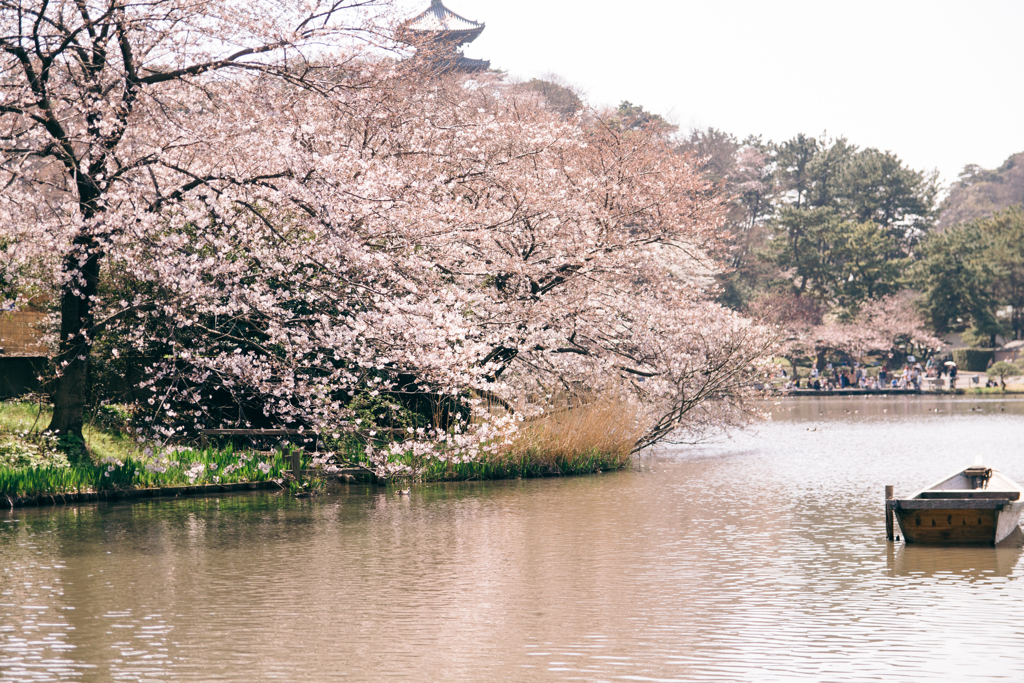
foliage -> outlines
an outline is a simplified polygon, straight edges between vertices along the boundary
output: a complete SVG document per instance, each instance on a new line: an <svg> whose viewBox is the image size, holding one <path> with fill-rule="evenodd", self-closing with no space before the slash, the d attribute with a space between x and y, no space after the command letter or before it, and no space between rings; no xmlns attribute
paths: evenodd
<svg viewBox="0 0 1024 683"><path fill-rule="evenodd" d="M31 467L38 467L46 465L61 467L68 465L67 457L61 449L58 436L45 432L35 434L25 430L0 437L0 467L12 469Z"/></svg>
<svg viewBox="0 0 1024 683"><path fill-rule="evenodd" d="M727 251L729 268L717 277L720 288L719 301L775 323L785 344L783 352L816 356L819 364L829 350L857 355L864 349L891 350L894 354L907 345L906 332L890 337L862 327L869 317L872 325L883 324L882 313L899 314L895 325L910 329L922 348L936 348L940 343L916 320L908 326L906 307L874 304L914 298L902 294L920 241L932 228L937 177L907 168L894 153L859 148L843 138L816 138L802 134L781 142L763 142L756 137L741 141L717 130L692 131L679 149L703 159L702 171L732 197L727 207ZM868 316L860 314L865 306L874 309Z"/></svg>
<svg viewBox="0 0 1024 683"><path fill-rule="evenodd" d="M863 302L893 294L901 288L903 263L930 227L936 191L935 178L906 168L895 155L873 149L860 150L841 138L831 141L800 136L775 147L782 194L777 202L777 213L771 223L774 235L767 252L800 294L807 293L842 316L852 316Z"/></svg>
<svg viewBox="0 0 1024 683"><path fill-rule="evenodd" d="M705 130L692 130L687 138L678 142L677 151L693 160L705 178L729 195L724 225L723 259L728 267L716 277L721 287L718 301L740 311L765 291L776 277L775 268L764 259L761 253L768 237L766 220L771 216L779 190L775 178L775 166L770 146L754 135L742 141L723 131L709 128Z"/></svg>
<svg viewBox="0 0 1024 683"><path fill-rule="evenodd" d="M852 316L864 302L892 294L899 290L905 258L892 255L899 251L896 239L879 225L872 222L840 221L831 209L796 209L785 207L780 211L775 236L786 236L773 242L775 263L782 269L793 274L798 280L797 292L809 296L844 317Z"/></svg>
<svg viewBox="0 0 1024 683"><path fill-rule="evenodd" d="M203 451L186 450L164 455L86 465L71 466L55 462L28 467L0 467L0 495L14 496L50 495L94 491L123 490L131 488L151 488L281 480L288 465L280 454L262 457L250 453L208 449Z"/></svg>
<svg viewBox="0 0 1024 683"><path fill-rule="evenodd" d="M583 112L585 108L584 104L577 93L570 87L552 78L546 79L535 79L516 85L515 90L521 92L532 92L538 94L543 100L544 105L557 112L564 118L569 118Z"/></svg>
<svg viewBox="0 0 1024 683"><path fill-rule="evenodd" d="M1005 390L1006 386L1005 378L1022 375L1022 370L1019 364L1012 362L1003 360L996 362L986 370L986 375L991 378L999 378L1001 388Z"/></svg>
<svg viewBox="0 0 1024 683"><path fill-rule="evenodd" d="M942 347L942 341L931 333L918 309L913 292L906 291L866 302L856 316L844 320L835 316L828 316L815 323L813 318L791 320L785 327L789 332L783 345L783 352L792 355L816 357L815 365L820 369L824 367L826 355L831 352L846 354L857 359L862 359L869 354L877 354L897 361L909 353L925 357Z"/></svg>
<svg viewBox="0 0 1024 683"><path fill-rule="evenodd" d="M132 416L131 412L125 405L115 404L105 404L97 407L93 413L92 418L93 423L99 428L105 431L124 434L129 432L131 428Z"/></svg>
<svg viewBox="0 0 1024 683"><path fill-rule="evenodd" d="M551 410L539 418L529 421L520 429L512 443L500 452L500 457L520 459L532 453L532 459L569 461L575 454L593 452L625 459L632 453L649 428L648 422L652 417L641 403L625 396L605 395L589 395L582 401L577 397L566 397L569 405L559 410Z"/></svg>
<svg viewBox="0 0 1024 683"><path fill-rule="evenodd" d="M985 372L988 367L989 362L993 360L994 354L993 349L977 348L956 348L952 350L953 360L959 369L972 372Z"/></svg>
<svg viewBox="0 0 1024 683"><path fill-rule="evenodd" d="M52 406L44 402L41 396L33 400L12 400L0 402L0 439L7 438L20 444L19 449L32 448L45 456L40 463L60 462L67 457L67 436L57 435L44 429L52 414ZM141 448L135 439L106 417L106 414L123 416L124 406L110 406L104 413L89 421L83 429L84 445L95 460L123 460L136 455Z"/></svg>
<svg viewBox="0 0 1024 683"><path fill-rule="evenodd" d="M120 432L118 421L98 420L87 426L85 433L96 464L72 464L67 455L67 446L60 441L68 437L37 429L49 414L44 404L23 402L0 402L0 495L16 496L125 488L142 488L198 484L261 481L281 478L289 465L279 453L259 455L230 447L216 449L154 448L152 444L138 444ZM123 408L112 405L106 413L115 418L124 418ZM308 465L313 460L311 455L303 458Z"/></svg>
<svg viewBox="0 0 1024 683"><path fill-rule="evenodd" d="M608 121L621 130L644 130L648 132L666 135L675 131L677 126L670 124L660 115L647 111L640 105L636 105L628 101L622 101Z"/></svg>
<svg viewBox="0 0 1024 683"><path fill-rule="evenodd" d="M1013 206L1020 206L1024 197L1024 151L1010 156L998 169L986 170L975 164L967 165L950 188L949 193L940 206L940 217L936 226L943 230L995 214Z"/></svg>
<svg viewBox="0 0 1024 683"><path fill-rule="evenodd" d="M604 453L595 449L560 454L551 458L547 453L527 452L506 456L490 455L476 461L443 463L439 461L433 461L422 470L419 477L422 481L455 481L530 478L553 476L589 474L623 469L631 463L630 456L619 453Z"/></svg>
<svg viewBox="0 0 1024 683"><path fill-rule="evenodd" d="M990 325L982 325L974 324L962 333L961 338L961 342L969 347L988 348L995 348L996 344L994 339L995 335L1000 334L1003 330L1002 326L993 320Z"/></svg>
<svg viewBox="0 0 1024 683"><path fill-rule="evenodd" d="M985 345L994 346L995 335L1009 331L1015 336L1024 335L1024 209L1011 208L992 216L953 227L931 237L922 246L920 260L915 269L915 278L924 294L924 308L936 330L943 331L969 328L976 342L986 337ZM1000 309L1009 306L1011 312L1009 318L1000 318Z"/></svg>

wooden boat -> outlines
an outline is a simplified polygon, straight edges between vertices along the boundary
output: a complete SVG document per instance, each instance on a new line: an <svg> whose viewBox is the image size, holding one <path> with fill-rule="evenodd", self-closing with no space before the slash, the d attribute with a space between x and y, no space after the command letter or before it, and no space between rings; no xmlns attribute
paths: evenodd
<svg viewBox="0 0 1024 683"><path fill-rule="evenodd" d="M974 466L955 473L905 499L890 499L885 502L895 516L907 543L955 544L997 544L1012 533L1017 527L1024 503L1021 499L1022 487L998 471L986 467Z"/></svg>

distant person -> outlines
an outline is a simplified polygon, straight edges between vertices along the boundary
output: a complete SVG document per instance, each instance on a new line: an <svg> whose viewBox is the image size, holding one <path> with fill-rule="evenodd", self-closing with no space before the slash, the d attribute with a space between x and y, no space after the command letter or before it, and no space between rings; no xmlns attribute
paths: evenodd
<svg viewBox="0 0 1024 683"><path fill-rule="evenodd" d="M821 384L819 380L815 378L813 385L814 390L819 391L821 390Z"/></svg>
<svg viewBox="0 0 1024 683"><path fill-rule="evenodd" d="M883 364L879 370L878 377L879 383L884 386L887 380L887 367Z"/></svg>
<svg viewBox="0 0 1024 683"><path fill-rule="evenodd" d="M949 387L951 390L955 389L956 379L958 370L956 364L950 366L949 371Z"/></svg>

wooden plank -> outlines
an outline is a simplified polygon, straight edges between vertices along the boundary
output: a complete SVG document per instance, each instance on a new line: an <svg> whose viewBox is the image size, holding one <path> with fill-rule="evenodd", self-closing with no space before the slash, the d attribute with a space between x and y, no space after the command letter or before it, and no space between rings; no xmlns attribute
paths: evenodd
<svg viewBox="0 0 1024 683"><path fill-rule="evenodd" d="M948 509L944 510L930 509L909 510L899 509L895 511L903 534L908 543L932 543L943 544L970 543L993 544L995 538L997 515L997 510Z"/></svg>
<svg viewBox="0 0 1024 683"><path fill-rule="evenodd" d="M893 515L894 516L892 506L886 504L885 509L886 537L888 541L894 541ZM894 487L891 485L885 485L885 498L887 501L893 499L894 493Z"/></svg>
<svg viewBox="0 0 1024 683"><path fill-rule="evenodd" d="M934 491L925 491L919 494L921 499L988 499L1019 500L1021 492L1013 491L968 490L936 490Z"/></svg>
<svg viewBox="0 0 1024 683"><path fill-rule="evenodd" d="M1010 503L1009 498L995 499L916 499L896 500L889 502L895 510L922 510L926 509L939 510L945 509L952 510L997 510Z"/></svg>
<svg viewBox="0 0 1024 683"><path fill-rule="evenodd" d="M304 434L309 434L315 437L315 433L310 430L284 429L203 429L199 432L204 435L237 436L280 436Z"/></svg>
<svg viewBox="0 0 1024 683"><path fill-rule="evenodd" d="M291 466L292 474L296 482L301 482L302 477L301 462L301 451L295 448L291 448Z"/></svg>

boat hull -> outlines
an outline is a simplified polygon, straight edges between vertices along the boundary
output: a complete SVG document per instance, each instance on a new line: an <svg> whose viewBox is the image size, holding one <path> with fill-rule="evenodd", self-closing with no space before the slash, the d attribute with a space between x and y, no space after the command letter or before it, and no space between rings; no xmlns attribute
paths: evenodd
<svg viewBox="0 0 1024 683"><path fill-rule="evenodd" d="M1017 527L1021 513L1024 508L1024 502L994 499L988 500L909 499L891 501L893 511L907 543L938 544L982 544L993 545L1003 540Z"/></svg>

